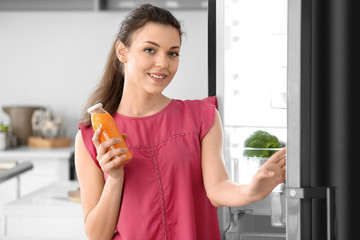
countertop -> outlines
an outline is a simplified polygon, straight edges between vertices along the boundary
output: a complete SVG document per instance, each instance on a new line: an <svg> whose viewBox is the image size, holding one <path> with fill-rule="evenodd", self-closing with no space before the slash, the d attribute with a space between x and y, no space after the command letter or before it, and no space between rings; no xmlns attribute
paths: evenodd
<svg viewBox="0 0 360 240"><path fill-rule="evenodd" d="M73 151L74 151L74 147L73 145L69 147L61 148L32 148L26 145L22 146L16 147L15 148L7 149L3 151L0 151L0 160L4 159L5 160L13 160L24 159L35 158L39 159L60 158L68 159Z"/></svg>
<svg viewBox="0 0 360 240"><path fill-rule="evenodd" d="M69 179L74 179L74 176L69 176L74 173L73 159L71 158L74 151L74 146L59 148L33 148L25 145L14 148L8 149L4 151L0 151L0 163L3 165L16 163L21 164L25 162L29 162L33 165L33 169L20 176L20 192L21 196L24 196L52 183L61 181L65 181Z"/></svg>
<svg viewBox="0 0 360 240"><path fill-rule="evenodd" d="M77 190L79 186L78 181L60 181L49 185L5 205L3 209L4 217L5 234L0 239L11 240L35 239L40 240L72 240L87 239L85 234L82 207L80 202L71 201L68 194L69 191Z"/></svg>
<svg viewBox="0 0 360 240"><path fill-rule="evenodd" d="M81 203L71 201L68 195L68 191L76 190L79 186L78 181L64 181L51 184L32 193L23 197L4 206L4 215L21 215L21 216L34 214L38 216L59 216L63 215L70 216L82 216L82 212Z"/></svg>

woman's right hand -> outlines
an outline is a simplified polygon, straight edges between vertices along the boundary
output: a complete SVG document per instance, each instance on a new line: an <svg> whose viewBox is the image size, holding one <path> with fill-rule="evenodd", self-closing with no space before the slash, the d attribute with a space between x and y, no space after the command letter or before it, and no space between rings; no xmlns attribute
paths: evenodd
<svg viewBox="0 0 360 240"><path fill-rule="evenodd" d="M114 144L121 142L121 138L113 138L101 143L100 144L99 138L101 131L100 127L93 135L92 141L97 150L97 159L102 170L104 172L113 178L123 177L123 168L122 163L126 157L124 153L128 152L126 148L111 149Z"/></svg>

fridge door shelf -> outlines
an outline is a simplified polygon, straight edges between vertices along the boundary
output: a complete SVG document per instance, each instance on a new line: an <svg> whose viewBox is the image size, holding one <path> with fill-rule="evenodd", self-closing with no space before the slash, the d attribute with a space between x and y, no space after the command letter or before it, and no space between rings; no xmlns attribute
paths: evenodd
<svg viewBox="0 0 360 240"><path fill-rule="evenodd" d="M228 208L230 221L225 231L225 240L261 240L279 240L286 239L285 234L285 228L275 228L270 222L270 217L264 212L262 213L258 212L258 208L251 209L253 208L247 206L243 208L241 207L232 208ZM257 213L264 214L262 215L253 215ZM255 226L261 226L261 230L257 227Z"/></svg>
<svg viewBox="0 0 360 240"><path fill-rule="evenodd" d="M232 214L243 212L247 214L256 215L271 216L271 203L274 196L276 196L277 198L279 192L272 192L266 197L262 200L260 200L244 206L235 207L231 207L230 210ZM285 193L281 192L283 198L285 198ZM285 202L282 201L281 204L285 206Z"/></svg>
<svg viewBox="0 0 360 240"><path fill-rule="evenodd" d="M283 233L227 233L225 237L225 240L284 240L286 239L286 235Z"/></svg>
<svg viewBox="0 0 360 240"><path fill-rule="evenodd" d="M271 155L277 151L282 149L280 148L242 148L245 150L241 150L243 156L239 158L234 157L230 157L230 160L228 164L227 169L230 174L229 174L233 181L240 184L248 184L256 173L267 160L269 160L269 157L249 157L243 155L256 155L260 154L265 155ZM281 184L273 190L278 192L284 190L284 186L280 186ZM235 155L239 152L235 152L234 156Z"/></svg>

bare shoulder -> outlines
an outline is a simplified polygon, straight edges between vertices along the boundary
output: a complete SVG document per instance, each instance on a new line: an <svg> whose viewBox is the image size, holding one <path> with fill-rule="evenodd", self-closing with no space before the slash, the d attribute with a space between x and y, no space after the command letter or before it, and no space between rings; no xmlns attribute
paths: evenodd
<svg viewBox="0 0 360 240"><path fill-rule="evenodd" d="M79 130L76 135L75 138L75 161L78 161L78 159L82 159L84 157L82 156L90 155L87 152L83 139L82 135L80 130Z"/></svg>
<svg viewBox="0 0 360 240"><path fill-rule="evenodd" d="M76 135L75 140L75 165L77 173L80 178L84 175L88 175L86 173L90 171L93 172L101 172L101 171L95 163L93 159L87 149L84 143L84 141L80 130L79 130Z"/></svg>
<svg viewBox="0 0 360 240"><path fill-rule="evenodd" d="M78 131L75 137L75 146L78 146L81 142L83 146L84 144L81 132L81 130L78 130Z"/></svg>
<svg viewBox="0 0 360 240"><path fill-rule="evenodd" d="M220 115L217 109L215 109L215 114L214 121L211 127L208 132L204 137L203 140L205 142L209 141L209 139L213 139L215 140L222 137L222 125Z"/></svg>

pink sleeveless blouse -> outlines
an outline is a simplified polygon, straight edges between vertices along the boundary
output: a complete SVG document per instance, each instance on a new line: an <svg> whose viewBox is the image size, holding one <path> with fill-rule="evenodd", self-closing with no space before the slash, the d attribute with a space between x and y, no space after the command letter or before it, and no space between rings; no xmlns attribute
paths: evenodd
<svg viewBox="0 0 360 240"><path fill-rule="evenodd" d="M217 105L216 97L209 97L202 100L173 100L163 109L154 115L143 117L128 117L115 113L114 118L121 132L127 134L127 144L134 158L124 166L125 177L123 191L123 195L116 233L113 239L118 240L150 240L154 239L163 240L221 240L216 209L211 203L207 197L203 183L201 165L201 140L213 124ZM96 156L96 150L91 140L94 132L91 128L84 128L79 125L87 149L97 165L99 166Z"/></svg>

